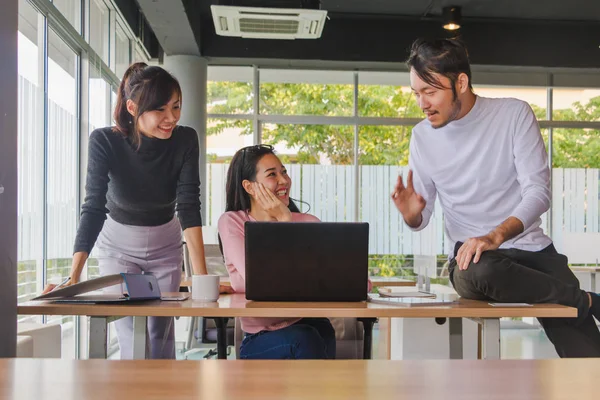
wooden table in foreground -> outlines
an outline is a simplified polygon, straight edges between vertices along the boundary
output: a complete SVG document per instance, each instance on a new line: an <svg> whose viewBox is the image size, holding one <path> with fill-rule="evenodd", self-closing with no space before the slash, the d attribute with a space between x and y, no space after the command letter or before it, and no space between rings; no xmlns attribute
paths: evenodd
<svg viewBox="0 0 600 400"><path fill-rule="evenodd" d="M1 359L0 364L0 397L4 399L25 400L134 399L184 399L201 398L214 400L229 399L261 400L312 399L414 399L473 400L492 399L531 400L593 399L597 397L597 383L600 379L600 360L592 359L479 361L475 360L380 361L300 361L296 360L276 361L171 361L165 360L129 361L34 359Z"/></svg>
<svg viewBox="0 0 600 400"><path fill-rule="evenodd" d="M468 318L476 321L482 325L482 357L488 359L498 359L500 355L500 317L576 317L577 312L575 308L551 304L542 304L525 307L490 306L487 302L461 299L455 304L439 306L419 306L407 307L377 304L366 302L263 302L247 301L244 294L222 295L217 302L205 303L188 299L180 302L166 301L154 301L116 305L112 304L60 304L43 301L32 301L19 304L16 312L20 315L65 315L90 316L90 358L106 358L107 347L106 342L107 323L119 318L129 316L134 316L134 358L145 358L146 328L147 316L188 317L346 317L369 318L449 318L450 346L450 358L459 359L463 357L462 342L462 318ZM370 338L370 327L365 324L365 339Z"/></svg>
<svg viewBox="0 0 600 400"><path fill-rule="evenodd" d="M388 286L416 286L416 282L410 279L390 277L370 277L373 287ZM191 279L183 277L179 287L191 287ZM230 285L229 277L222 276L220 282L224 285Z"/></svg>

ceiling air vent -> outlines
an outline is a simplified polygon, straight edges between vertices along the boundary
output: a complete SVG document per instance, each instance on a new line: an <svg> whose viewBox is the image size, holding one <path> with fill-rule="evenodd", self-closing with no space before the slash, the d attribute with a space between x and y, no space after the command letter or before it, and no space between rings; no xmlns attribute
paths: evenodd
<svg viewBox="0 0 600 400"><path fill-rule="evenodd" d="M316 39L321 36L327 12L323 10L303 9L288 9L247 7L225 6L212 5L211 10L217 35L250 38L273 39Z"/></svg>

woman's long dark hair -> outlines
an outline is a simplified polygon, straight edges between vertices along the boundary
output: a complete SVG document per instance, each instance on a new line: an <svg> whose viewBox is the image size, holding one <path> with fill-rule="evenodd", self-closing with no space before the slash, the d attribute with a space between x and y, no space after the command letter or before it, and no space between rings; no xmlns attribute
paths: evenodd
<svg viewBox="0 0 600 400"><path fill-rule="evenodd" d="M261 158L268 154L275 154L272 146L266 145L256 145L242 148L233 157L227 173L226 188L226 206L225 211L242 211L250 210L250 197L242 185L243 180L255 181L257 172L256 168L258 163ZM301 212L294 202L291 198L288 207L291 212Z"/></svg>
<svg viewBox="0 0 600 400"><path fill-rule="evenodd" d="M141 142L141 134L139 130L138 123L140 116L146 112L153 111L165 106L171 99L173 94L177 94L181 102L182 94L178 80L161 67L153 66L140 62L132 64L125 72L117 93L117 100L114 113L115 129L128 138L135 147L139 149ZM131 115L127 109L127 100L132 100L136 105L135 115Z"/></svg>

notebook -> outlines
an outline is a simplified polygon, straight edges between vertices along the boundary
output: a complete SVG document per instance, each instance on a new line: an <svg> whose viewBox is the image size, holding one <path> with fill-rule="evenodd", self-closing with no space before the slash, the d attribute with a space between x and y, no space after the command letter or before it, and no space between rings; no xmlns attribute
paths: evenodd
<svg viewBox="0 0 600 400"><path fill-rule="evenodd" d="M37 297L31 300L49 300L56 303L119 303L150 300L185 300L185 294L177 295L178 299L172 299L171 296L163 298L161 294L157 279L154 275L121 273L119 274L109 275L81 282L73 285L58 289ZM93 292L121 283L125 284L125 291L120 294L84 294Z"/></svg>

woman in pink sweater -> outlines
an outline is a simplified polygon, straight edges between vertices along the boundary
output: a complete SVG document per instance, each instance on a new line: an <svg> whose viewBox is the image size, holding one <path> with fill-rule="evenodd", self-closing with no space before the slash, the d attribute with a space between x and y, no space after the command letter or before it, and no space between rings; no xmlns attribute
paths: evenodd
<svg viewBox="0 0 600 400"><path fill-rule="evenodd" d="M258 145L243 148L235 154L229 167L226 186L226 211L219 220L218 229L226 264L234 291L240 293L245 292L245 269L244 222L252 221L319 222L318 218L309 214L302 214L289 196L291 181L284 166L274 152L272 146ZM240 349L240 359L335 359L335 332L328 318L241 318L242 330L246 333ZM285 249L273 249L273 251L285 251Z"/></svg>

